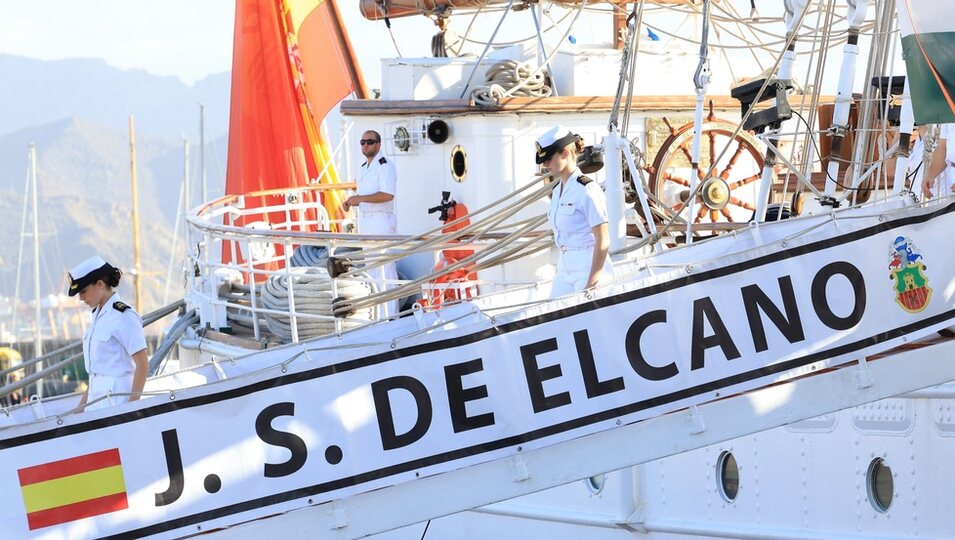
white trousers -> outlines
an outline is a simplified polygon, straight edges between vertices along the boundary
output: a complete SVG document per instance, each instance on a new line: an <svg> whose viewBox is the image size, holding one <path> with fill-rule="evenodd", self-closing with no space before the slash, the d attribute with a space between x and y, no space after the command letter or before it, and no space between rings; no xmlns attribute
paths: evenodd
<svg viewBox="0 0 955 540"><path fill-rule="evenodd" d="M552 283L550 298L554 298L577 292L583 291L589 278L593 254L593 247L589 248L561 251L557 264L557 274ZM606 257L598 284L607 282L613 278L614 272L610 258Z"/></svg>
<svg viewBox="0 0 955 540"><path fill-rule="evenodd" d="M360 234L396 234L396 218L395 214L377 213L371 214L360 214L359 229ZM395 287L388 284L384 280L398 280L395 262L386 264L368 271L369 278L375 281L379 292ZM397 314L399 309L397 300L378 305L379 318L387 318Z"/></svg>
<svg viewBox="0 0 955 540"><path fill-rule="evenodd" d="M113 376L93 374L89 374L89 383L87 404L86 411L91 411L105 408L127 402L129 400L133 382L133 373L129 373L122 376Z"/></svg>

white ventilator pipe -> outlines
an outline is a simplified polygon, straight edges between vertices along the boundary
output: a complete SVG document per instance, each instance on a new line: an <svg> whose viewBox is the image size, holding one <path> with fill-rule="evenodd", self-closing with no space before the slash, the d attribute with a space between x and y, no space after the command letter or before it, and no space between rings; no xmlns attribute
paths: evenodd
<svg viewBox="0 0 955 540"><path fill-rule="evenodd" d="M616 127L612 126L604 140L605 154L605 184L611 252L621 249L625 246L626 231L625 210L625 198L623 189L621 144L625 143L616 132Z"/></svg>
<svg viewBox="0 0 955 540"><path fill-rule="evenodd" d="M849 30L846 44L843 51L843 62L840 73L832 121L833 137L828 166L823 202L833 201L840 163L838 158L841 154L842 145L848 132L848 122L852 97L852 89L856 68L856 64L859 53L858 41L860 27L865 18L871 0L848 0L849 6L848 14Z"/></svg>
<svg viewBox="0 0 955 540"><path fill-rule="evenodd" d="M687 202L687 217L686 244L692 243L692 227L695 220L695 201L698 187L700 146L702 137L704 100L708 85L711 79L708 56L708 41L710 0L705 0L703 6L700 49L699 50L699 63L694 76L694 83L696 95L696 106L694 116L694 131L691 150L691 165L689 195ZM711 160L715 160L715 156L711 156Z"/></svg>
<svg viewBox="0 0 955 540"><path fill-rule="evenodd" d="M901 193L904 188L908 158L910 155L911 142L914 129L914 113L910 97L909 80L906 78L904 85L900 115L900 120L898 144L898 149L896 153L896 164L892 190L893 194L897 195Z"/></svg>
<svg viewBox="0 0 955 540"><path fill-rule="evenodd" d="M786 26L786 34L787 38L793 34L798 34L798 29L795 24L802 19L803 13L808 6L809 0L786 0L785 7L784 22ZM788 81L792 79L793 66L796 58L795 47L797 38L793 38L783 55L778 71L778 79Z"/></svg>
<svg viewBox="0 0 955 540"><path fill-rule="evenodd" d="M803 13L809 4L808 0L785 0L784 22L786 26L786 36L789 44L783 55L779 65L777 79L781 81L791 81L796 55L796 46L798 30L797 25L803 18ZM770 128L767 141L769 143L765 154L756 203L755 219L760 222L765 220L771 188L775 180L775 170L776 158L774 149L778 143L778 129Z"/></svg>
<svg viewBox="0 0 955 540"><path fill-rule="evenodd" d="M687 202L687 215L686 244L692 244L692 226L695 220L695 203L698 186L699 161L700 145L702 134L703 114L703 104L705 97L705 88L697 88L697 101L694 116L694 132L692 143L691 155L692 159L690 177L689 196Z"/></svg>

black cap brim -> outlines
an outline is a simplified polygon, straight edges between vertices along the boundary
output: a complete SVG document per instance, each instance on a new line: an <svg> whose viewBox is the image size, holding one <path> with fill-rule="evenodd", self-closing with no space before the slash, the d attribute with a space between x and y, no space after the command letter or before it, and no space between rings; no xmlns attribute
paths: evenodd
<svg viewBox="0 0 955 540"><path fill-rule="evenodd" d="M555 154L570 144L577 140L577 135L573 134L568 134L550 145L537 151L535 160L538 165L542 164L550 159Z"/></svg>
<svg viewBox="0 0 955 540"><path fill-rule="evenodd" d="M74 279L70 275L71 281L68 292L68 296L72 297L76 295L86 287L105 277L114 268L108 263L99 268L89 272L84 276L78 279Z"/></svg>

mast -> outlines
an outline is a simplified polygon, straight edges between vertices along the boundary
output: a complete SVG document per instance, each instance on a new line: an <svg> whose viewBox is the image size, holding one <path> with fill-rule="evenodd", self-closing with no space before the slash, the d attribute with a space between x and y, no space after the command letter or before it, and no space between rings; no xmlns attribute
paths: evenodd
<svg viewBox="0 0 955 540"><path fill-rule="evenodd" d="M200 163L201 185L201 191L202 201L204 202L208 201L207 191L206 170L204 163L205 146L204 127L204 112L205 108L204 104L199 104L200 112Z"/></svg>
<svg viewBox="0 0 955 540"><path fill-rule="evenodd" d="M31 177L30 168L29 166L24 182L20 235L18 249L17 264L13 302L12 331L15 341L19 340L17 327L17 322L19 306L19 296L22 273L23 260L24 240L26 234L28 203L30 192L30 181ZM31 142L29 155L32 155L33 144Z"/></svg>
<svg viewBox="0 0 955 540"><path fill-rule="evenodd" d="M134 256L133 273L135 296L135 307L138 313L142 313L141 292L141 275L140 252L140 233L138 209L138 187L136 169L135 132L133 115L129 116L130 152L132 203L133 239L133 252Z"/></svg>
<svg viewBox="0 0 955 540"><path fill-rule="evenodd" d="M31 142L30 147L31 176L32 184L33 238L35 306L34 315L34 358L39 358L43 353L41 330L41 300L39 271L38 208L38 191L36 157L36 151L35 144ZM37 396L43 398L43 378L37 380ZM36 371L41 372L43 368L42 362L37 362Z"/></svg>

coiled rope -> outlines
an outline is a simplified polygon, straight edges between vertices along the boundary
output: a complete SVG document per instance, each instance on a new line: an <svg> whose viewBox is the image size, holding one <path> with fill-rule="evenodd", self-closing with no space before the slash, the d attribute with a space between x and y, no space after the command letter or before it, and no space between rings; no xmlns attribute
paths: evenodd
<svg viewBox="0 0 955 540"><path fill-rule="evenodd" d="M505 60L494 64L489 68L485 77L485 85L477 87L472 91L471 96L475 104L486 106L495 105L503 98L509 96L536 97L549 97L553 92L552 88L547 84L544 70L536 70L527 63L513 60Z"/></svg>
<svg viewBox="0 0 955 540"><path fill-rule="evenodd" d="M357 298L367 296L373 292L367 283L357 280L341 279L337 280L337 290L333 291L332 281L326 269L310 267L291 268L287 273L277 274L269 277L262 290L262 301L265 309L284 312L281 314L266 312L265 317L268 328L276 335L287 340L292 338L292 318L290 312L290 297L293 298L296 315L296 327L299 340L336 332L336 323L333 313L333 304L336 300ZM374 307L370 306L354 310L346 319L341 319L341 329L350 328L373 319Z"/></svg>

